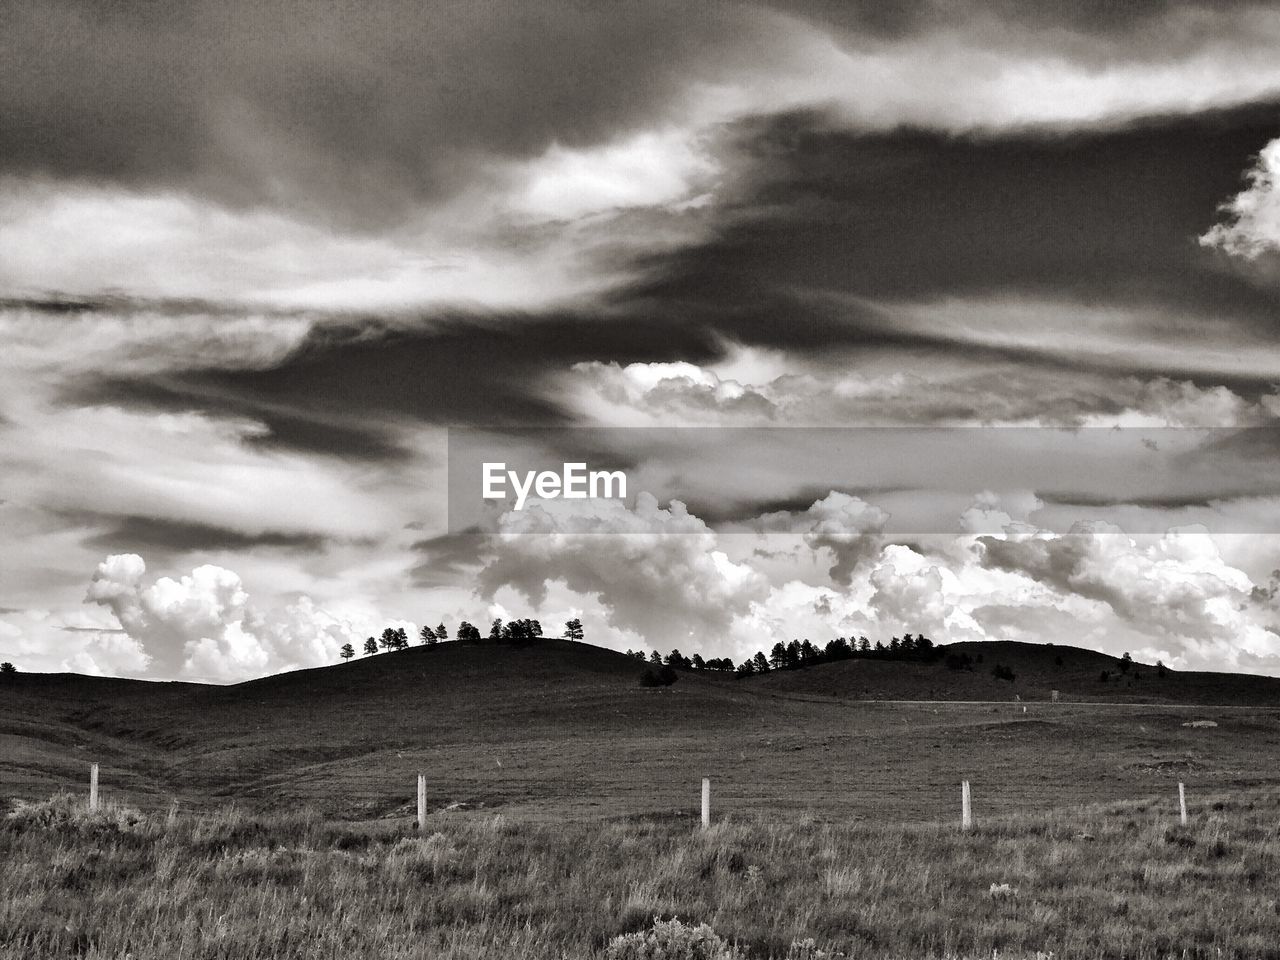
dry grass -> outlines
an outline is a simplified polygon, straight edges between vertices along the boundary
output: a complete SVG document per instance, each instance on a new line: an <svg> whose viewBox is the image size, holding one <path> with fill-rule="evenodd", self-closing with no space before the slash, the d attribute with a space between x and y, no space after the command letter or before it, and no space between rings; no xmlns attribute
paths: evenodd
<svg viewBox="0 0 1280 960"><path fill-rule="evenodd" d="M751 958L785 956L794 942L814 938L814 948L859 957L1030 956L1042 951L1059 958L1280 958L1280 796L1271 793L1214 804L1184 831L1167 812L1138 804L1064 811L1055 816L989 822L964 835L952 825L879 827L802 821L720 823L704 834L670 821L576 822L560 826L462 814L441 815L429 836L415 836L400 823L337 824L308 813L265 819L230 810L195 816L109 811L92 818L70 799L22 808L0 825L0 958L80 957L142 960L292 958L573 958L601 956L613 937L649 927L655 915L704 923ZM1013 895L992 896L992 885L1008 884Z"/></svg>

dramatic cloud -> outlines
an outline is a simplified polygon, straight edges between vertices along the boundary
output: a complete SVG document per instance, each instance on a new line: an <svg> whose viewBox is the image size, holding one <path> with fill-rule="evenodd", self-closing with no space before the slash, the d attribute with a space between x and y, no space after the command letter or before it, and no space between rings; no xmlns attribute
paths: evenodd
<svg viewBox="0 0 1280 960"><path fill-rule="evenodd" d="M502 515L496 553L479 574L480 594L490 597L503 585L517 589L536 605L542 602L549 582L560 581L579 594L595 594L607 610L610 624L645 635L652 644L662 639L709 638L725 635L735 610L766 591L764 579L746 564L732 562L717 545L715 533L677 501L662 509L650 494L640 493L632 510L616 500L599 501L587 512L560 508L568 501L546 502Z"/></svg>
<svg viewBox="0 0 1280 960"><path fill-rule="evenodd" d="M364 635L350 624L317 607L309 597L302 597L279 614L272 617L255 609L237 573L212 565L201 566L177 580L164 577L144 586L146 567L141 556L127 554L111 556L98 565L85 599L110 609L130 639L140 644L151 661L151 670L159 676L180 676L218 681L243 679L281 670L335 662L340 645L347 642L358 644Z"/></svg>
<svg viewBox="0 0 1280 960"><path fill-rule="evenodd" d="M610 427L656 427L676 423L686 426L765 427L976 425L1171 427L1236 427L1260 425L1277 419L1278 395L1270 392L1251 401L1222 385L1202 387L1191 381L1055 369L1032 371L1017 363L927 355L904 370L903 357L868 359L851 350L822 357L789 357L779 351L759 352L737 348L713 364L584 362L554 379L558 395L582 420Z"/></svg>
<svg viewBox="0 0 1280 960"><path fill-rule="evenodd" d="M1280 139L1275 139L1266 145L1257 157L1256 165L1246 173L1248 187L1221 206L1227 220L1213 227L1199 239L1203 245L1219 247L1231 254L1252 260L1267 252L1280 251Z"/></svg>
<svg viewBox="0 0 1280 960"><path fill-rule="evenodd" d="M143 1L19 0L0 10L0 212L0 521L10 547L0 555L0 644L47 669L232 677L327 660L352 623L374 632L388 619L577 614L606 642L749 653L775 638L928 630L943 639L1003 637L1151 651L1172 663L1273 670L1266 577L1279 560L1280 495L1273 482L1280 359L1275 337L1280 157L1280 10L1254 2L824 2L587 5L556 0L523 10L492 3L200 0L167 10ZM446 429L466 427L539 454L617 461L650 497L576 517L546 503L475 537L447 525ZM1170 527L1196 523L1215 533L1203 541L1161 540ZM571 427L622 428L616 436L568 439ZM1079 521L1114 523L1126 533L1066 531ZM176 576L149 583L135 553ZM83 577L110 552L83 607Z"/></svg>

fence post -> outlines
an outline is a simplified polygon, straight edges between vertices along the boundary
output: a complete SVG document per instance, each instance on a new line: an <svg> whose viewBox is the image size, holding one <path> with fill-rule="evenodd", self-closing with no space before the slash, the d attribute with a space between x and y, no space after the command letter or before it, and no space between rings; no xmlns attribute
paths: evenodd
<svg viewBox="0 0 1280 960"><path fill-rule="evenodd" d="M1178 786L1180 813L1180 821L1182 826L1186 826L1188 822L1185 791L1185 786L1183 782L1179 782Z"/></svg>
<svg viewBox="0 0 1280 960"><path fill-rule="evenodd" d="M417 781L417 827L420 832L426 831L426 778L424 774L418 774Z"/></svg>
<svg viewBox="0 0 1280 960"><path fill-rule="evenodd" d="M94 813L98 812L99 808L99 767L98 763L91 763L90 773L89 812Z"/></svg>
<svg viewBox="0 0 1280 960"><path fill-rule="evenodd" d="M706 829L710 827L711 820L710 807L710 786L711 782L709 778L703 778L702 783L701 810L701 820L702 828Z"/></svg>
<svg viewBox="0 0 1280 960"><path fill-rule="evenodd" d="M970 784L968 780L962 781L962 823L961 821L962 830L966 831L972 828L971 793Z"/></svg>

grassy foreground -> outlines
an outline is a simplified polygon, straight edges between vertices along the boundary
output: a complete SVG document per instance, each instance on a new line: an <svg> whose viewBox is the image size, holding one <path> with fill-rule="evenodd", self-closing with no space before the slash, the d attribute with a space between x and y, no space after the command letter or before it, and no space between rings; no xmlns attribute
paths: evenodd
<svg viewBox="0 0 1280 960"><path fill-rule="evenodd" d="M820 950L856 957L1008 956L1280 958L1280 796L1270 793L1206 804L1189 828L1178 827L1172 811L1135 804L1063 811L1053 817L991 821L964 835L954 826L728 822L703 833L684 821L575 822L557 826L460 813L438 816L434 833L418 837L403 823L337 824L307 813L265 819L242 813L143 815L119 808L91 817L70 797L21 807L0 823L0 958L84 957L141 960L289 958L581 958L602 956L616 935L649 927L656 915L707 924L751 958L785 957L795 941L812 938Z"/></svg>

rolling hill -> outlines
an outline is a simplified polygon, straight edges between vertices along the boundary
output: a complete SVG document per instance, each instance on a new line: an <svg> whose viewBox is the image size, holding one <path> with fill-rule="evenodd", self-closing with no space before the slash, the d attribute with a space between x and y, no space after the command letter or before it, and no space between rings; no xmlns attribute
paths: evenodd
<svg viewBox="0 0 1280 960"><path fill-rule="evenodd" d="M0 686L0 796L36 797L64 788L83 789L88 762L101 763L103 792L144 806L241 804L262 807L315 804L331 815L356 819L408 815L416 773L427 774L431 806L498 810L536 818L685 815L694 810L700 777L713 777L717 808L748 812L806 811L818 816L918 818L951 814L956 782L983 771L975 790L986 809L1012 809L1167 792L1170 777L1221 789L1280 781L1280 680L1217 674L1156 674L1152 667L1134 667L1140 680L1099 684L1098 673L1115 660L1083 650L1004 644L957 645L983 663L966 672L935 664L847 661L738 681L723 674L682 673L673 687L649 689L638 686L639 663L611 650L556 640L521 649L446 643L226 686L105 679L70 675L18 675ZM1013 683L990 676L995 659L1015 670ZM1064 703L1048 703L1050 689L1060 689ZM1186 727L1191 720L1210 720L1217 727Z"/></svg>
<svg viewBox="0 0 1280 960"><path fill-rule="evenodd" d="M1055 689L1066 701L1219 705L1280 706L1280 678L1226 673L1159 670L1153 665L1134 663L1127 666L1118 658L1081 648L1001 641L955 643L941 648L937 662L925 663L854 659L797 670L774 671L752 681L777 692L812 694L851 699L888 700L1004 701L1019 697L1025 701L1048 700ZM972 663L968 669L947 669L946 655L966 655ZM997 679L992 672L997 664L1013 670L1013 681ZM1110 674L1106 683L1100 680L1102 672Z"/></svg>

